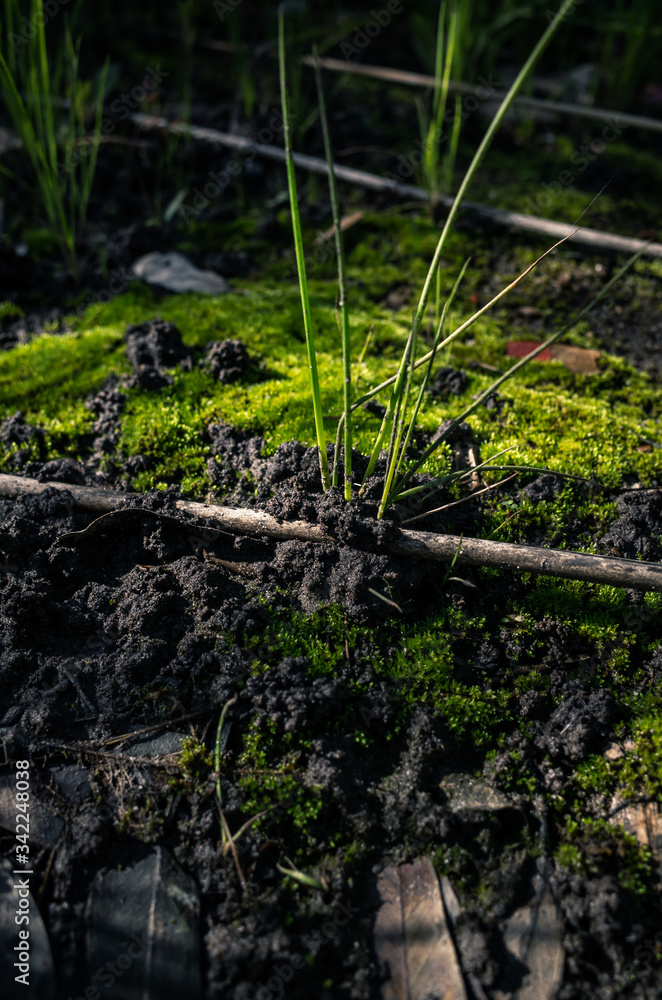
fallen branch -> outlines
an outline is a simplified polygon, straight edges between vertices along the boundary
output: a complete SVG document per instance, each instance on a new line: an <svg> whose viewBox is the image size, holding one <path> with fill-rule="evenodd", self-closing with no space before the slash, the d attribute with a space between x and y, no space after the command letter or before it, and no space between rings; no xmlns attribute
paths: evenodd
<svg viewBox="0 0 662 1000"><path fill-rule="evenodd" d="M610 124L617 120L618 124L662 133L662 119L625 113L582 104L534 98L520 95L514 98L513 107L520 107L538 111L544 114L557 114L604 122ZM319 58L321 68L345 74L353 74L397 84L419 88L440 87L442 82L433 76L399 69L330 58ZM194 43L196 47L232 54L242 52L257 56L265 52L274 57L276 51L265 45L252 47L225 41L197 37ZM448 90L453 93L476 94L475 85L449 80ZM314 56L302 55L299 60L304 66L315 67ZM500 101L504 95L504 91L494 90L494 101ZM179 39L180 35L175 31L163 31L170 37Z"/></svg>
<svg viewBox="0 0 662 1000"><path fill-rule="evenodd" d="M662 119L636 115L573 103L533 98L525 96L516 96L513 102L513 106L539 111L545 114L557 114L604 122L612 125L615 121L620 126L633 127L653 131L662 132ZM319 63L322 68L337 72L353 74L418 88L441 87L441 82L432 76L390 68L329 58L320 58ZM449 80L448 87L450 92L473 95L477 92L475 85ZM315 65L314 57L303 55L300 60L305 65L311 67ZM500 102L504 95L504 91L495 90L492 96L494 101Z"/></svg>
<svg viewBox="0 0 662 1000"><path fill-rule="evenodd" d="M521 545L397 528L384 548L392 554L417 556L425 559L462 565L513 570L519 572L554 576L647 591L662 591L662 564ZM175 506L181 512L213 521L216 526L230 533L284 540L297 539L317 543L337 541L321 525L300 521L280 521L271 515L255 510L218 506L178 499ZM120 508L127 495L99 488L76 486L54 482L42 483L32 479L0 474L0 497L17 498L23 495L40 495L50 488L66 492L72 498L73 506L97 513L107 513Z"/></svg>
<svg viewBox="0 0 662 1000"><path fill-rule="evenodd" d="M221 132L211 128L186 124L180 121L172 122L164 118L137 112L130 115L130 120L143 129L151 129L189 136L194 139L218 145L285 163L285 151L280 146L257 144L248 138ZM573 227L568 224L538 218L522 213L491 208L478 203L464 201L462 207L490 220L494 223L556 240L564 238ZM632 254L640 251L655 258L662 258L662 244L639 239L615 235L584 227L578 227L568 239L598 249ZM344 181L370 190L386 192L409 199L425 202L429 200L428 193L420 187L403 184L363 171L334 163L335 176ZM328 170L326 161L306 154L293 153L294 165L311 172L327 176ZM437 201L446 208L451 208L453 198L442 196Z"/></svg>

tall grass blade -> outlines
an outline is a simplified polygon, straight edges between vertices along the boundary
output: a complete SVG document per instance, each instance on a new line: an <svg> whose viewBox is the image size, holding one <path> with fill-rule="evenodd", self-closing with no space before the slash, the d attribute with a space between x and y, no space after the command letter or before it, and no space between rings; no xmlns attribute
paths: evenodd
<svg viewBox="0 0 662 1000"><path fill-rule="evenodd" d="M314 334L309 297L295 173L290 135L289 106L286 77L285 58L284 21L284 4L279 9L279 71L288 185L294 240L308 360L319 460L323 489L327 490L331 486L326 449L326 440L324 428L321 398L315 348Z"/></svg>
<svg viewBox="0 0 662 1000"><path fill-rule="evenodd" d="M431 355L420 387L418 397L412 413L407 433L403 445L398 465L398 469L402 468L424 397L428 385L436 355L439 349L441 337L447 317L470 262L470 257L465 262L444 305L430 355Z"/></svg>
<svg viewBox="0 0 662 1000"><path fill-rule="evenodd" d="M493 139L512 103L536 63L551 40L561 22L565 19L575 5L576 0L564 0L564 2L532 51L502 102L487 130L464 176L447 217L430 266L416 311L412 327L418 329L426 309L430 293L432 281L437 270L447 239L468 189L491 144Z"/></svg>
<svg viewBox="0 0 662 1000"><path fill-rule="evenodd" d="M320 117L327 163L338 272L339 300L343 372L343 403L344 425L343 443L344 461L344 496L347 501L351 501L352 491L352 439L351 372L349 313L344 250L336 180L333 164L333 159L318 55L316 46L314 50L315 64L315 71ZM336 453L334 457L333 485L337 487L339 451L336 440Z"/></svg>
<svg viewBox="0 0 662 1000"><path fill-rule="evenodd" d="M49 62L41 0L31 0L31 21L35 28L26 45L21 47L17 57L9 45L7 60L0 51L0 88L6 106L34 172L45 213L57 233L65 260L72 275L77 279L76 240L77 225L84 225L97 161L98 145L95 140L91 156L82 158L82 162L70 164L68 154L76 151L80 143L89 141L85 135L84 87L78 78L78 50L74 43L67 23L64 32L64 44L60 46L53 67ZM95 104L95 129L100 127L106 76L109 63L107 59L101 72ZM16 0L5 0L5 27L17 24L21 8ZM70 102L65 128L61 132L57 101L64 91Z"/></svg>

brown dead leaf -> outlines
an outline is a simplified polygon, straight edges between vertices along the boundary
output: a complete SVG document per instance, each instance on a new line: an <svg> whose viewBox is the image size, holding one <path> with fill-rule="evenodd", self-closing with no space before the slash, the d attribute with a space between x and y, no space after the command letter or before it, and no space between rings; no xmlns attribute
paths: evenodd
<svg viewBox="0 0 662 1000"><path fill-rule="evenodd" d="M625 804L618 795L612 800L609 821L614 825L623 826L627 832L636 837L639 843L650 848L652 853L658 862L662 862L662 814L658 802L636 802Z"/></svg>
<svg viewBox="0 0 662 1000"><path fill-rule="evenodd" d="M401 897L399 872L397 866L389 865L378 876L377 887L381 902L375 921L374 932L375 950L378 958L390 973L390 977L382 987L382 1000L407 1000L408 996Z"/></svg>
<svg viewBox="0 0 662 1000"><path fill-rule="evenodd" d="M599 372L596 362L601 353L597 350L581 348L570 345L555 344L538 354L532 362L540 362L554 360L561 361L569 371L580 374L594 374ZM525 341L509 341L506 346L506 354L510 357L525 357L537 348L541 346L541 342Z"/></svg>
<svg viewBox="0 0 662 1000"><path fill-rule="evenodd" d="M600 369L596 366L596 361L600 354L599 350L581 348L569 345L555 344L550 348L552 359L561 361L571 372L582 374L593 374L598 373Z"/></svg>
<svg viewBox="0 0 662 1000"><path fill-rule="evenodd" d="M562 981L565 958L564 950L562 945L563 927L555 902L549 889L545 889L539 901L535 898L512 914L503 928L503 939L507 950L528 969L519 987L512 993L505 994L498 990L494 992L495 1000L505 1000L506 995L513 1000L552 1000Z"/></svg>
<svg viewBox="0 0 662 1000"><path fill-rule="evenodd" d="M411 863L399 866L389 865L383 869L378 878L377 886L382 902L376 918L374 932L375 951L379 959L390 971L390 978L382 988L382 1000L425 1000L432 995L443 1000L466 1000L467 996L463 978L447 922L438 879L429 858L421 858Z"/></svg>

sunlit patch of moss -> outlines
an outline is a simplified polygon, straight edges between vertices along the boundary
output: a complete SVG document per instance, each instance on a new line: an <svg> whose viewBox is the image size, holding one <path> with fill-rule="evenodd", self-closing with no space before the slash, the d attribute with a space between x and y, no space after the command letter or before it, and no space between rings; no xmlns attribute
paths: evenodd
<svg viewBox="0 0 662 1000"><path fill-rule="evenodd" d="M57 338L51 346L41 338L30 345L30 370L46 369L50 381L34 394L34 379L22 377L16 359L6 363L11 373L12 405L47 411L50 404L60 422L79 425L82 409L64 418L62 402L69 396L80 404L89 390L96 388L111 365L101 365L94 339L117 345L112 368L126 371L121 341L126 325L158 315L175 323L199 360L208 341L238 336L246 345L260 373L232 386L222 386L201 370L174 373L174 386L153 393L132 391L121 424L120 448L125 455L146 454L151 466L133 483L139 489L179 482L187 493L206 493L205 425L219 419L265 437L267 454L289 437L311 443L314 438L299 296L291 256L271 261L260 273L235 282L236 289L223 297L161 296L135 281L127 293L106 304L95 302L83 314L67 320L85 341ZM642 435L656 440L660 403L652 383L622 362L607 358L599 375L576 376L555 362L528 367L501 391L508 404L500 416L481 408L470 420L480 436L483 458L512 443L515 447L506 460L600 477L605 483L616 484L629 475L651 484L657 475L657 454L636 451ZM392 375L406 338L410 315L439 232L425 215L395 212L383 215L369 214L347 233L353 354L356 360L372 327L372 340L361 365L354 368L357 393ZM330 258L312 270L310 288L317 335L321 387L330 439L341 408L341 370L335 308L334 261ZM455 343L438 364L479 362L503 366L506 339L527 335L526 322L504 309L478 320L465 344ZM476 259L460 291L452 321L465 319L485 295L481 287L490 255L484 237L453 234L441 270L443 291L448 292L466 251ZM459 413L477 392L488 386L492 376L479 369L473 371L463 396L449 400L427 399L419 424L432 432L442 419ZM376 417L359 409L355 419L356 446L367 452L380 424ZM539 280L548 286L566 260L550 259L516 292L526 298ZM387 290L404 282L412 287L411 305L395 312L379 304ZM513 254L513 274L499 276L499 286L533 258L535 251L525 246ZM66 395L53 396L58 368L66 375ZM85 348L67 369L76 343ZM444 470L438 456L429 470ZM649 280L643 270L635 279Z"/></svg>
<svg viewBox="0 0 662 1000"><path fill-rule="evenodd" d="M614 763L601 754L594 754L579 763L573 777L573 781L577 788L590 795L600 794L605 795L613 792L616 786L617 778L617 769Z"/></svg>
<svg viewBox="0 0 662 1000"><path fill-rule="evenodd" d="M10 301L0 301L0 323L3 323L4 321L22 318L24 314L23 310L16 304Z"/></svg>
<svg viewBox="0 0 662 1000"><path fill-rule="evenodd" d="M305 656L309 662L309 670L312 676L322 676L333 674L346 658L348 652L355 648L358 640L375 640L372 629L365 629L346 621L342 608L336 604L309 615L283 611L274 613L264 633L247 639L247 648L259 650L261 657L274 664L286 657Z"/></svg>
<svg viewBox="0 0 662 1000"><path fill-rule="evenodd" d="M305 844L309 844L310 836L309 825L320 817L324 805L324 801L317 788L303 785L296 765L302 751L290 748L288 734L276 740L273 721L253 719L243 736L242 749L237 761L238 783L244 794L243 811L250 816L266 811L264 822L285 821L285 828Z"/></svg>
<svg viewBox="0 0 662 1000"><path fill-rule="evenodd" d="M111 372L127 369L121 335L115 330L104 328L88 328L85 332L58 336L44 335L0 355L0 411L4 414L20 409L31 418L61 418L62 410L66 411L98 387Z"/></svg>
<svg viewBox="0 0 662 1000"><path fill-rule="evenodd" d="M214 766L214 755L195 737L191 736L182 740L182 748L178 761L180 769L186 780L197 787L202 785L209 778Z"/></svg>
<svg viewBox="0 0 662 1000"><path fill-rule="evenodd" d="M658 802L662 796L662 699L657 695L653 695L644 706L644 713L634 722L632 734L633 746L619 763L619 775L622 786L630 795L643 793Z"/></svg>
<svg viewBox="0 0 662 1000"><path fill-rule="evenodd" d="M120 450L125 456L146 455L150 465L132 483L139 490L176 482L191 496L208 494L206 426L220 420L264 437L266 454L291 437L311 444L314 436L299 296L291 256L272 260L257 274L235 282L235 290L218 297L187 295L163 297L135 281L127 293L106 304L97 302L69 321L76 333L73 337L41 338L4 356L0 368L0 402L23 409L43 426L53 420L48 455L75 454L84 428L90 428L91 416L83 407L85 396L100 385L109 370L127 370L122 340L126 326L158 315L177 324L198 362L208 341L239 336L253 358L251 373L238 383L225 387L197 366L191 372L174 371L173 385L154 393L131 389L120 427ZM575 375L556 362L530 365L499 391L506 404L502 412L480 408L471 418L484 459L512 444L504 462L548 467L598 479L610 487L631 478L652 486L659 475L658 452L637 450L643 437L655 441L659 435L660 402L653 381L617 359L603 356L598 375ZM395 212L381 216L371 212L347 233L353 357L357 359L372 328L372 339L361 365L355 365L355 389L359 393L394 373L426 266L438 238L438 228L423 214ZM341 366L335 308L334 262L330 257L312 271L310 287L317 336L321 389L330 440L342 405ZM526 319L502 309L477 321L463 344L456 341L437 363L469 365L474 362L504 368L506 340L531 336ZM485 296L485 270L491 255L485 236L463 233L452 236L441 272L444 293L449 289L466 251L476 258L458 295L452 324L467 317ZM575 499L548 506L521 501L514 518L495 501L486 526L502 540L518 540L519 528L539 524L547 544L564 545L564 519ZM494 377L481 368L470 369L469 385L461 396L441 400L428 397L419 424L430 433L444 418L458 414ZM525 301L547 289L570 263L561 254L549 259L514 293ZM370 450L380 419L360 408L354 417L357 448ZM513 273L489 276L494 291L534 258L535 250L525 244L511 251ZM411 304L396 313L379 303L393 284L412 286ZM649 261L626 280L656 283ZM443 473L448 461L440 451L430 462L429 471ZM569 338L588 344L586 323ZM590 513L598 531L598 505ZM576 513L589 517L587 504ZM428 334L424 323L421 350ZM584 546L593 544L587 532ZM312 249L312 230L306 236Z"/></svg>
<svg viewBox="0 0 662 1000"><path fill-rule="evenodd" d="M403 625L399 620L382 624L378 631L345 623L341 608L330 607L308 616L291 612L276 612L264 634L249 641L249 646L273 664L285 656L306 656L309 660L309 670L312 676L326 675L338 670L360 643L363 658L367 658L379 679L386 681L402 720L415 705L427 704L441 715L455 738L460 741L470 738L478 744L488 743L512 724L511 704L513 691L485 684L464 684L454 677L453 657L448 634L448 614L444 609L426 622L415 625Z"/></svg>
<svg viewBox="0 0 662 1000"><path fill-rule="evenodd" d="M18 410L22 411L28 423L32 423L44 431L45 454L33 448L32 458L68 456L78 457L84 439L90 434L94 418L83 402L91 392L98 390L110 373L123 370L127 364L116 330L92 329L87 332L60 336L44 335L0 355L0 419L4 419ZM6 462L16 447L3 448L2 462Z"/></svg>
<svg viewBox="0 0 662 1000"><path fill-rule="evenodd" d="M634 836L602 819L567 817L561 833L561 841L554 854L559 865L576 874L595 877L608 873L617 874L620 885L642 898L653 891L652 879L654 867L649 848L640 844Z"/></svg>

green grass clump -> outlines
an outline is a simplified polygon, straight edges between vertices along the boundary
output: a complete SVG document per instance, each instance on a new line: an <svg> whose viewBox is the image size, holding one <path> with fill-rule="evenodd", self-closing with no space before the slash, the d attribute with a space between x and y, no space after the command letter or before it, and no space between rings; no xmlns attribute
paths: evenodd
<svg viewBox="0 0 662 1000"><path fill-rule="evenodd" d="M111 57L102 65L95 87L79 80L79 42L75 43L67 20L56 64L48 57L42 0L31 0L30 9L32 31L27 34L25 50L10 43L15 37L13 29L25 28L26 20L18 0L6 0L0 52L0 87L5 105L34 173L43 208L56 236L71 274L78 279L76 238L85 224L100 142L100 132L106 78ZM88 134L86 122L91 97L93 128ZM64 116L57 105L64 99L69 110ZM23 183L16 175L10 174L12 180Z"/></svg>

